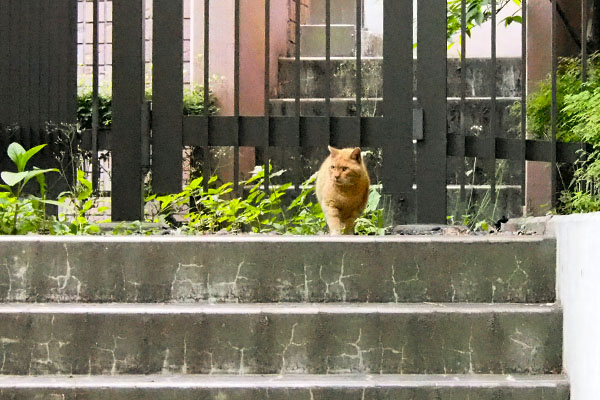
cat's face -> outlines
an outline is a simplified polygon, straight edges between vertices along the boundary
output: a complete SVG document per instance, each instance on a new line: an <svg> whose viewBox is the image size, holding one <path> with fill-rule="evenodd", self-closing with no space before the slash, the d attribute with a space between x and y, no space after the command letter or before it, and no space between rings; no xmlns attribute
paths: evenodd
<svg viewBox="0 0 600 400"><path fill-rule="evenodd" d="M328 170L330 179L334 184L342 186L351 185L355 183L361 176L363 167L361 157L360 148L336 149L332 147L329 147L330 153Z"/></svg>

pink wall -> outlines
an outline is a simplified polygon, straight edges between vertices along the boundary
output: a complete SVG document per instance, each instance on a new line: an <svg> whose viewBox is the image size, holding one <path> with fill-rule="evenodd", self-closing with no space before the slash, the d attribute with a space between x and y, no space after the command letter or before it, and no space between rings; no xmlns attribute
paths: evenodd
<svg viewBox="0 0 600 400"><path fill-rule="evenodd" d="M259 116L264 114L264 49L265 21L264 14L265 0L240 0L240 115ZM234 92L234 0L221 0L210 2L210 60L209 70L211 77L210 87L215 93L220 103L222 115L233 115ZM270 82L273 94L277 87L278 57L285 55L287 36L288 8L287 1L271 1L270 69L271 67ZM202 1L192 2L192 41L191 46L192 72L191 81L197 84L203 84L204 5Z"/></svg>

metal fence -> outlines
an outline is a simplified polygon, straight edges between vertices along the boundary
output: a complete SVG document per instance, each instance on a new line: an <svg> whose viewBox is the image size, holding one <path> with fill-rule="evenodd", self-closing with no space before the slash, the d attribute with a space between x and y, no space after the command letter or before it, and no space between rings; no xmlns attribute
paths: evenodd
<svg viewBox="0 0 600 400"><path fill-rule="evenodd" d="M511 137L502 131L496 119L497 95L495 80L491 85L489 124L480 135L470 135L465 120L467 94L466 73L460 74L460 130L448 133L446 109L447 104L446 3L436 0L407 1L384 0L383 69L383 117L362 117L361 108L365 102L362 77L363 57L361 33L355 34L356 94L356 116L335 116L332 112L332 63L331 0L325 1L326 114L318 117L301 115L301 2L292 0L294 59L296 64L294 112L292 116L270 116L270 55L271 0L264 0L264 116L240 116L240 25L240 0L234 0L234 116L212 116L208 114L211 54L209 48L214 22L211 18L210 0L200 0L204 5L204 82L205 116L183 116L183 42L184 20L182 0L153 0L152 91L152 111L145 96L145 0L115 1L112 7L113 109L112 130L99 131L98 112L94 112L94 127L85 140L95 155L100 148L112 151L112 220L134 220L143 218L143 184L145 171L152 170L153 190L160 194L181 190L182 150L185 146L201 147L207 156L210 146L232 146L235 150L234 185L239 185L239 146L261 147L266 161L273 148L298 147L357 146L383 149L382 183L384 192L391 196L397 222L413 221L442 223L446 221L448 168L457 169L460 197L464 198L467 186L464 159L481 158L490 172L492 194L497 192L494 177L497 159L505 159L521 170L521 189L525 186L525 161L574 162L579 144L556 143L556 90L553 94L552 137L550 141L530 140L526 138L526 61L527 1L522 0L522 62L520 135ZM75 116L77 19L77 0L0 0L0 123L4 128L14 123L21 125L19 140L26 145L33 145L44 121L73 121ZM460 70L466 72L466 3L462 0L462 14ZM490 76L497 76L495 5L493 1ZM363 0L356 0L356 31L363 25ZM557 3L553 2L553 33L559 21ZM95 55L93 86L97 95L98 59ZM93 54L98 55L98 26L95 22ZM553 45L553 84L556 88L556 49ZM552 189L556 194L556 172L553 166ZM98 4L95 0L94 16L98 22ZM586 51L584 38L581 42L584 56ZM413 21L418 21L414 38ZM582 20L582 36L587 22ZM418 43L414 60L414 42Z"/></svg>
<svg viewBox="0 0 600 400"><path fill-rule="evenodd" d="M27 147L47 141L42 131L46 121L76 122L76 93L77 89L76 72L77 65L76 30L77 6L75 1L69 0L1 0L0 5L0 125L5 129L10 126L10 138L7 132L0 136L0 142L5 150L8 140L17 140ZM4 151L1 157L6 157Z"/></svg>

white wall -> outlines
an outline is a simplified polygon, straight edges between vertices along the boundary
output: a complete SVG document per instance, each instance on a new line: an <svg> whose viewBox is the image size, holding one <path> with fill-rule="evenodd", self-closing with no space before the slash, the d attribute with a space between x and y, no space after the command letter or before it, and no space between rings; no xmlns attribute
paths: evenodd
<svg viewBox="0 0 600 400"><path fill-rule="evenodd" d="M556 234L558 250L557 254L558 272L557 278L558 298L564 310L564 329L563 362L571 383L571 400L597 400L600 396L600 213L553 217L550 224Z"/></svg>

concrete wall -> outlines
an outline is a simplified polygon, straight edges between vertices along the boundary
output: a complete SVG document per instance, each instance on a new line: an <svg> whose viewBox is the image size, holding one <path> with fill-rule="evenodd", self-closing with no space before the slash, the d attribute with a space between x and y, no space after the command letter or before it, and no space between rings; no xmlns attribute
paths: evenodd
<svg viewBox="0 0 600 400"><path fill-rule="evenodd" d="M563 357L564 367L570 379L572 400L590 400L598 398L600 391L600 250L600 213L553 217L550 223L557 238L557 272L558 299L564 310L564 334Z"/></svg>

